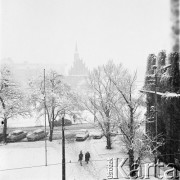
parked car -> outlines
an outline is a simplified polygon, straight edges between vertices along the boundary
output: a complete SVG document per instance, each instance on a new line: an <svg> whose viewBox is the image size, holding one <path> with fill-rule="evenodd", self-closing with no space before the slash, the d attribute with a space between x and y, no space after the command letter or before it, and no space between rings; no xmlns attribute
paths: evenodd
<svg viewBox="0 0 180 180"><path fill-rule="evenodd" d="M83 131L83 129L79 131L76 135L76 141L81 141L85 140L89 137L89 133L88 130L84 129Z"/></svg>
<svg viewBox="0 0 180 180"><path fill-rule="evenodd" d="M0 142L3 141L3 133L0 133ZM6 138L8 135L9 134L6 134Z"/></svg>
<svg viewBox="0 0 180 180"><path fill-rule="evenodd" d="M46 134L44 133L46 132L42 129L38 129L34 131L35 132L30 133L26 136L28 141L34 141L39 140L45 138L45 135L47 135L48 133L47 131Z"/></svg>
<svg viewBox="0 0 180 180"><path fill-rule="evenodd" d="M8 142L14 142L19 141L25 138L27 134L27 132L20 130L17 130L13 131L13 132L9 134L7 138Z"/></svg>
<svg viewBox="0 0 180 180"><path fill-rule="evenodd" d="M117 134L118 133L113 131L111 132L110 133L111 136L116 136Z"/></svg>
<svg viewBox="0 0 180 180"><path fill-rule="evenodd" d="M103 133L100 131L96 131L92 132L92 135L93 139L101 139L103 137Z"/></svg>
<svg viewBox="0 0 180 180"><path fill-rule="evenodd" d="M54 122L54 125L55 127L60 126L62 126L62 119L58 120L59 121L55 120ZM72 125L72 124L71 120L65 119L64 120L64 124L65 126Z"/></svg>

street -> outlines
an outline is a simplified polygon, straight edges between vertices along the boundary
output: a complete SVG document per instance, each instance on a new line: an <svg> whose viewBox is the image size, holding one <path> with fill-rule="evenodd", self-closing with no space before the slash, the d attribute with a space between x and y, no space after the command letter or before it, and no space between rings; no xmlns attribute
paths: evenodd
<svg viewBox="0 0 180 180"><path fill-rule="evenodd" d="M60 140L56 140L52 142L47 141L47 157L48 167L45 166L45 154L44 141L30 142L23 142L11 143L0 147L0 179L13 180L15 179L20 180L32 179L45 180L59 180L63 178L61 172L62 168L61 164L62 160L62 145ZM110 150L105 149L106 142L104 138L98 140L90 139L81 142L71 141L66 140L66 179L69 180L75 180L73 179L82 180L86 179L91 180L99 180L105 178L107 178L106 173L107 158L115 156L116 157L121 155L124 156L124 155L120 153L120 149L118 148L116 143L114 143L114 149ZM91 154L91 158L89 164L85 164L83 157L83 166L80 166L78 159L78 155L81 149L84 155L88 150Z"/></svg>

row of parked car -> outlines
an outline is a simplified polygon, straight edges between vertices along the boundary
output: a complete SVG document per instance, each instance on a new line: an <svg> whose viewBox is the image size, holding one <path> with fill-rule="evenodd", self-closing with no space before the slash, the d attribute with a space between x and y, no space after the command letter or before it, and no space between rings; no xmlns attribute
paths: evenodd
<svg viewBox="0 0 180 180"><path fill-rule="evenodd" d="M38 129L32 132L28 133L26 131L20 130L16 130L11 133L7 134L7 141L10 142L16 142L21 140L25 138L27 138L28 141L35 141L45 138L46 135L47 137L48 132L44 133L46 132L42 129ZM0 139L2 142L3 138L3 134L0 134Z"/></svg>
<svg viewBox="0 0 180 180"><path fill-rule="evenodd" d="M77 133L75 138L77 142L78 141L84 141L85 140L90 136L94 139L101 139L103 135L104 134L100 131L95 131L90 134L88 130L84 129L81 130L77 132L79 133Z"/></svg>
<svg viewBox="0 0 180 180"><path fill-rule="evenodd" d="M89 133L88 130L84 129L83 129L79 131L78 132L76 135L76 141L84 141L85 140L90 136L94 139L100 139L104 136L103 135L102 131L98 130L94 130L93 132ZM110 136L116 136L118 133L119 132L113 131L110 133Z"/></svg>
<svg viewBox="0 0 180 180"><path fill-rule="evenodd" d="M20 130L16 130L9 134L9 136L7 133L7 138L8 142L16 142L21 140L25 138L27 138L28 141L36 141L45 138L48 134L48 132L44 133L46 132L42 129L38 129L33 132L27 133L26 131ZM90 133L89 132L87 129L82 129L80 130L79 130L75 137L76 141L83 141L87 139L90 135L93 139L101 139L103 137L103 133L101 131L97 131L97 130ZM1 133L0 140L2 140L3 139L3 135ZM111 132L111 136L117 135L112 133Z"/></svg>
<svg viewBox="0 0 180 180"><path fill-rule="evenodd" d="M7 141L10 142L16 142L21 140L25 138L27 138L28 141L36 141L44 138L46 138L44 137L48 135L48 133L47 131L45 135L45 131L42 129L38 129L33 132L27 133L26 131L20 130L16 130L9 134L9 136L7 133ZM83 141L87 139L90 135L94 138L92 139L98 139L102 138L103 134L100 132L96 131L90 134L88 130L84 129L80 130L79 130L75 137L76 141ZM3 134L0 134L1 135L0 138L1 142L3 139Z"/></svg>

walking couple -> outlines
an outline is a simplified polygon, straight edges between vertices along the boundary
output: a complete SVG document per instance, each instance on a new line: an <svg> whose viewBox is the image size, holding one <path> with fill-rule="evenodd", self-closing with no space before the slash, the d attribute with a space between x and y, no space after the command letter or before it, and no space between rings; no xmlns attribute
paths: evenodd
<svg viewBox="0 0 180 180"><path fill-rule="evenodd" d="M90 158L90 153L87 151L85 154L85 160L88 165L88 162ZM83 155L82 151L80 151L79 158L78 162L79 160L80 162L81 167L82 165Z"/></svg>

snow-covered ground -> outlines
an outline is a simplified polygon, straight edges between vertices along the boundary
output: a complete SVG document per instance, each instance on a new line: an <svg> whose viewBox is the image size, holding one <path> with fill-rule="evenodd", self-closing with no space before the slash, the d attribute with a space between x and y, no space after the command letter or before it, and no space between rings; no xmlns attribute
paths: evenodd
<svg viewBox="0 0 180 180"><path fill-rule="evenodd" d="M13 143L2 146L0 146L0 180L15 180L13 179L21 180L25 180L29 179L34 180L56 180L62 179L62 173L61 175L62 168L61 164L62 160L62 146L61 142L57 141L51 142L47 141L48 151L47 156L48 166L44 166L45 164L45 158L44 141L39 141L37 142L25 142ZM123 156L123 154L119 154L120 148L116 147L115 149L111 150L105 150L105 139L95 140L92 139L81 142L66 142L66 180L102 180L103 178L107 178L106 174L107 172L106 168L107 164L107 158L115 156ZM80 166L78 159L78 155L81 149L85 155L85 151L89 151L91 155L91 159L89 165L83 162L83 166ZM114 147L118 145L115 143Z"/></svg>
<svg viewBox="0 0 180 180"><path fill-rule="evenodd" d="M45 141L29 142L25 142L13 143L5 145L0 145L0 180L62 180L62 146L61 141L57 140L52 142L47 141L47 162L48 166L45 166ZM92 139L88 139L82 142L66 141L66 180L102 180L107 179L107 158L118 158L120 159L128 156L122 152L123 145L118 141L116 136L113 143L113 149L109 150L105 149L106 142L104 138L97 140ZM78 155L81 149L84 155L86 151L90 151L91 157L89 164L86 164L83 160L83 166L80 166L78 159ZM154 169L150 167L150 179L156 180L157 178L154 177ZM128 173L128 167L123 165L123 169ZM160 174L163 175L164 171L160 171ZM126 179L121 177L118 179ZM143 173L146 170L142 169Z"/></svg>

